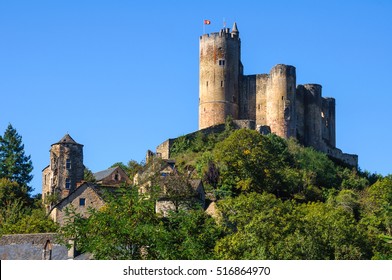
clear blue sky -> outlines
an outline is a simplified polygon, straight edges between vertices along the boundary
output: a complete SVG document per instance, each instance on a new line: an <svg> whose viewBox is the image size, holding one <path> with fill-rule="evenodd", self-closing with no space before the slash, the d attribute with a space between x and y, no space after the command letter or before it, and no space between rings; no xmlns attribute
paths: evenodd
<svg viewBox="0 0 392 280"><path fill-rule="evenodd" d="M156 146L168 138L173 138L197 130L198 124L198 59L199 37L203 32L203 19L210 19L212 24L206 27L206 33L218 31L226 20L228 28L237 22L242 44L242 59L245 74L268 73L274 65L280 63L294 65L297 70L297 84L318 83L323 85L323 97L336 97L337 111L337 146L345 152L358 154L360 169L387 175L392 172L392 132L390 123L392 110L392 0L348 1L205 1L180 1L46 0L11 0L0 2L0 134L10 122L23 138L26 153L32 156L35 193L41 192L41 170L49 164L49 147L68 133L78 142L84 145L84 164L95 172L105 169L116 162L142 161L147 149L155 150Z"/></svg>

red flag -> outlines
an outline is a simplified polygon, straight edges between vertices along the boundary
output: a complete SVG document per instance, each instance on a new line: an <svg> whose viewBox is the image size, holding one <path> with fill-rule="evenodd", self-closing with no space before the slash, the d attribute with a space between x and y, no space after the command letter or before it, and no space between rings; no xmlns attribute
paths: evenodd
<svg viewBox="0 0 392 280"><path fill-rule="evenodd" d="M211 23L211 21L209 20L204 20L204 24L206 25L210 25Z"/></svg>

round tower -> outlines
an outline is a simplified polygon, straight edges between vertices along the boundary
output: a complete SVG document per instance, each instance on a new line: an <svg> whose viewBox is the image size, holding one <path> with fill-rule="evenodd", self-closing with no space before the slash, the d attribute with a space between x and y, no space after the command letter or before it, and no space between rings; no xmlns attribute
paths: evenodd
<svg viewBox="0 0 392 280"><path fill-rule="evenodd" d="M70 192L76 189L76 184L84 179L83 149L83 145L80 144L73 140L69 134L67 134L58 142L51 145L50 154L50 165L43 170L43 186L42 191L43 199L49 195L55 195L58 199L62 199L68 196Z"/></svg>
<svg viewBox="0 0 392 280"><path fill-rule="evenodd" d="M228 28L223 29L218 33L205 34L200 37L200 48L199 91L199 129L201 129L218 124L224 123L227 116L232 116L233 119L238 119L238 113L239 88L240 64L240 44L239 33L236 23L234 23L232 31Z"/></svg>
<svg viewBox="0 0 392 280"><path fill-rule="evenodd" d="M296 137L296 113L295 108L296 74L295 67L293 66L278 64L271 69L270 76L267 86L267 100L266 113L267 123L270 127L272 132L283 138Z"/></svg>

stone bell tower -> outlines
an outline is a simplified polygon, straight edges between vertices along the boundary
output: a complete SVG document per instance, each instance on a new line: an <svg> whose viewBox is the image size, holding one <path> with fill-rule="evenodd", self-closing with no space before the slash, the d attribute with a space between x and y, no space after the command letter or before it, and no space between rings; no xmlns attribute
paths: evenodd
<svg viewBox="0 0 392 280"><path fill-rule="evenodd" d="M51 145L50 154L50 165L46 167L43 171L42 195L44 203L45 203L49 210L53 203L53 198L50 204L44 202L49 196L55 197L60 200L68 196L76 187L77 183L83 180L84 176L83 151L83 145L78 143L67 133L60 141Z"/></svg>

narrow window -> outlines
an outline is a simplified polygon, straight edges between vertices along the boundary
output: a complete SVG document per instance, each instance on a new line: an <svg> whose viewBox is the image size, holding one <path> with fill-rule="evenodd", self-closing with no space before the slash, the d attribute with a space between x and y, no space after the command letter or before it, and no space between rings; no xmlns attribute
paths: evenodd
<svg viewBox="0 0 392 280"><path fill-rule="evenodd" d="M208 82L207 80L206 85L208 88Z"/></svg>
<svg viewBox="0 0 392 280"><path fill-rule="evenodd" d="M115 181L119 181L119 174L115 174L114 179Z"/></svg>
<svg viewBox="0 0 392 280"><path fill-rule="evenodd" d="M66 159L66 169L71 169L71 160L70 159Z"/></svg>
<svg viewBox="0 0 392 280"><path fill-rule="evenodd" d="M66 189L70 189L71 185L71 180L68 178L66 178L66 182L65 187Z"/></svg>
<svg viewBox="0 0 392 280"><path fill-rule="evenodd" d="M225 64L225 60L219 60L219 66L224 66Z"/></svg>
<svg viewBox="0 0 392 280"><path fill-rule="evenodd" d="M225 82L221 81L221 87L224 87L224 83Z"/></svg>
<svg viewBox="0 0 392 280"><path fill-rule="evenodd" d="M85 206L85 200L87 199L83 198L79 198L79 206Z"/></svg>

